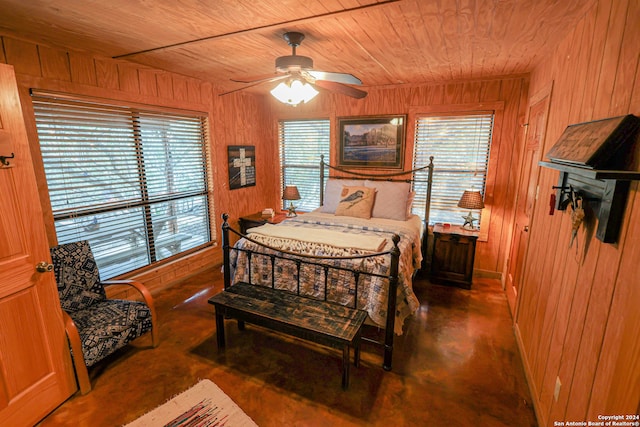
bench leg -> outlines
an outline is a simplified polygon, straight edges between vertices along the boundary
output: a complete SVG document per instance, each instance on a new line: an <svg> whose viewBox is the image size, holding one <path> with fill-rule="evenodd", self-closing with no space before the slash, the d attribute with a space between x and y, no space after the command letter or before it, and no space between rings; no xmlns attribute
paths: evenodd
<svg viewBox="0 0 640 427"><path fill-rule="evenodd" d="M359 367L360 363L360 341L361 340L357 339L354 345L354 366Z"/></svg>
<svg viewBox="0 0 640 427"><path fill-rule="evenodd" d="M215 319L216 317L216 325L217 345L219 350L225 348L225 343L224 320L224 315L220 313L216 309Z"/></svg>
<svg viewBox="0 0 640 427"><path fill-rule="evenodd" d="M347 345L343 347L343 358L342 363L343 367L342 380L342 385L343 391L347 389L349 385L349 378L350 356L349 358L350 351L350 347Z"/></svg>

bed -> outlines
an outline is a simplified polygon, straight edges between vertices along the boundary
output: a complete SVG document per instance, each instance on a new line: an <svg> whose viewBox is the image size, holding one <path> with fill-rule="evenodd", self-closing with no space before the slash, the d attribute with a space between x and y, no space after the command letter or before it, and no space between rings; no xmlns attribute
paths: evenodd
<svg viewBox="0 0 640 427"><path fill-rule="evenodd" d="M384 330L384 341L379 343L385 347L384 368L390 371L394 335L402 335L404 322L420 305L413 291L412 279L423 264L433 169L433 159L423 168L405 172L375 175L349 171L326 164L322 157L320 180L320 208L286 220L276 225L268 224L248 230L246 236L231 230L240 237L233 247L225 248L225 265L229 265L227 283L244 282L286 290L367 311L367 323ZM412 181L399 179L405 176L413 177L416 171L423 171L426 190L425 221L410 212L413 199ZM390 255L394 248L400 249L396 263ZM335 174L325 180L325 169ZM397 291L389 298L392 282Z"/></svg>

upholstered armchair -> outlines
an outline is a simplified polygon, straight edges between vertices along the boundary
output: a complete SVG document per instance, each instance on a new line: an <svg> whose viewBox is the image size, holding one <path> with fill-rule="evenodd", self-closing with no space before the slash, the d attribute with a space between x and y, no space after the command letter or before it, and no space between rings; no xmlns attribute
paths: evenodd
<svg viewBox="0 0 640 427"><path fill-rule="evenodd" d="M69 341L75 371L81 393L86 395L91 389L88 368L143 334L151 331L153 347L157 347L159 340L156 315L151 294L140 282L129 280L100 281L98 269L88 241L77 242L59 245L50 249L59 296L62 307L66 333ZM138 290L144 301L107 299L105 287L109 285L128 285Z"/></svg>

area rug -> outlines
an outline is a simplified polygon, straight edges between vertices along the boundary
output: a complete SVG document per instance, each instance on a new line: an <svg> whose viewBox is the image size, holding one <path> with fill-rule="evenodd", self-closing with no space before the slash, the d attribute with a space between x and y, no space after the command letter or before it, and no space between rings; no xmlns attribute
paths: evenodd
<svg viewBox="0 0 640 427"><path fill-rule="evenodd" d="M238 407L236 403L230 398L212 381L205 379L178 395L174 397L164 404L130 423L125 427L154 427L158 426L173 427L237 427L257 427L256 423Z"/></svg>

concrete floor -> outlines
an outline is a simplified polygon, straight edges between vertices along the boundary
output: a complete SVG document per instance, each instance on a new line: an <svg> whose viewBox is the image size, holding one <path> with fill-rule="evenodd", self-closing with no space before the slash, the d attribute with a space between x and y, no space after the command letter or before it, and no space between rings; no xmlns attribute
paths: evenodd
<svg viewBox="0 0 640 427"><path fill-rule="evenodd" d="M512 321L505 296L497 280L475 278L472 291L430 284L426 279L417 279L413 285L422 306L405 324L404 335L396 338L392 372L382 370L382 349L371 344L363 344L361 367L351 367L351 382L348 391L341 390L341 352L293 339L250 325L241 333L232 320L226 321L227 347L221 354L216 349L213 307L207 303L208 297L222 290L222 276L218 267L188 279L155 297L160 326L160 346L152 350L150 337L143 337L91 369L90 374L93 389L86 397L77 393L41 422L41 426L118 426L134 420L205 377L212 380L262 427L281 426L536 426L535 417L512 327Z"/></svg>

